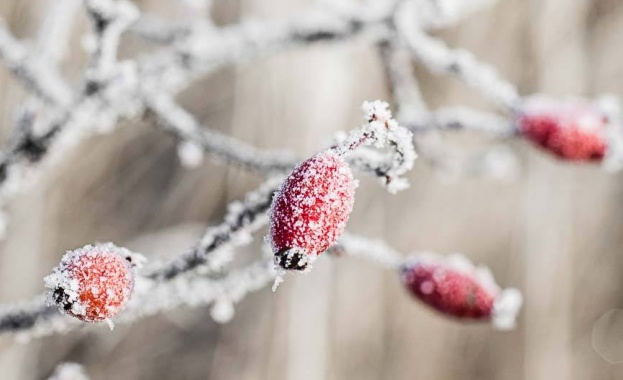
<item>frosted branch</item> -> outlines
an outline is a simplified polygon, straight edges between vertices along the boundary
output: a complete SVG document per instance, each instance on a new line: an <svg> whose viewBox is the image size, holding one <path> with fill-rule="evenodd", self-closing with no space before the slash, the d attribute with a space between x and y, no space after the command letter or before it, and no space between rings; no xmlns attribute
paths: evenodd
<svg viewBox="0 0 623 380"><path fill-rule="evenodd" d="M178 275L163 282L161 277L155 277L151 274L137 276L134 295L123 312L115 318L115 324L129 324L147 317L182 307L199 307L213 305L213 316L220 322L227 322L233 314L233 305L252 293L268 287L276 277L273 260L269 258L263 258L239 268L218 274L214 272L187 272L183 275ZM87 324L61 314L54 308L45 307L43 297L39 297L29 303L0 308L0 333L14 332L19 333L18 337L28 339L66 332ZM335 256L346 255L366 260L400 274L405 267L411 263L437 257L427 252L413 254L407 257L381 241L352 234L346 233L340 237L337 245L329 250L328 255ZM485 268L479 266L478 275L492 287L497 287L490 274ZM448 256L454 264L460 256ZM504 315L503 309L497 313ZM459 262L466 263L463 257Z"/></svg>
<svg viewBox="0 0 623 380"><path fill-rule="evenodd" d="M124 0L84 0L92 25L92 31L90 44L91 52L91 60L89 66L89 75L91 80L96 81L101 81L107 79L110 75L117 58L117 51L121 35L139 16L138 10L134 4Z"/></svg>
<svg viewBox="0 0 623 380"><path fill-rule="evenodd" d="M500 179L514 178L519 169L515 156L507 149L497 147L475 155L458 154L441 141L439 131L454 130L482 132L495 137L507 137L515 133L515 129L511 121L499 116L464 107L444 108L431 112L423 99L413 72L411 59L398 39L392 38L380 44L380 53L394 101L398 110L398 118L414 135L414 140L419 152L436 170L442 179L453 181L466 175Z"/></svg>
<svg viewBox="0 0 623 380"><path fill-rule="evenodd" d="M38 34L36 50L40 59L45 59L57 64L66 56L68 46L73 25L74 25L75 17L80 5L80 0L68 0L58 1L50 0L47 6L45 18Z"/></svg>
<svg viewBox="0 0 623 380"><path fill-rule="evenodd" d="M292 154L267 151L263 151L212 130L204 128L196 121L192 115L174 103L170 97L163 95L151 99L147 101L150 108L158 118L157 126L172 134L183 144L191 144L197 146L206 153L211 154L225 162L263 173L280 172L290 171L297 163Z"/></svg>
<svg viewBox="0 0 623 380"><path fill-rule="evenodd" d="M119 118L131 118L141 115L145 107L145 95L166 94L170 96L183 89L194 79L223 66L242 62L260 54L273 53L324 41L338 41L364 35L373 40L385 38L388 32L387 21L393 9L369 15L364 12L337 13L324 9L316 9L278 20L250 21L207 32L194 30L188 34L173 38L174 45L145 56L130 64L115 64L115 52L121 32L128 27L138 29L145 17L135 24L129 25L135 17L135 8L126 3L95 0L87 2L94 25L93 52L90 69L86 74L85 92L72 106L65 110L38 119L33 127L25 132L16 132L22 139L14 139L4 150L0 165L0 200L4 202L21 189L25 179L34 177L28 174L47 156L49 151L62 152L92 133L112 130ZM376 160L377 167L367 165L374 160L365 161L354 159L352 164L380 176L387 168L382 160ZM184 144L182 149L191 163L200 159L195 145ZM254 165L263 169L267 164ZM202 141L207 136L198 136ZM107 72L111 66L117 68ZM240 155L236 158L249 159Z"/></svg>
<svg viewBox="0 0 623 380"><path fill-rule="evenodd" d="M405 125L414 133L432 131L471 131L478 132L497 137L509 137L516 133L513 123L507 118L491 113L489 113L466 107L446 107L434 111L420 117L420 119L410 123L405 121Z"/></svg>
<svg viewBox="0 0 623 380"><path fill-rule="evenodd" d="M354 154L358 163L366 165L366 161L375 164L379 163L375 155L370 161L366 159L367 155L361 154L366 146L371 146L377 149L389 149L391 159L387 162L385 167L378 166L374 172L381 179L382 183L392 193L408 188L408 182L402 176L412 168L417 155L413 146L413 136L408 130L401 126L393 119L387 103L380 101L364 102L362 107L364 114L365 125L348 133L335 149L336 154L348 156Z"/></svg>
<svg viewBox="0 0 623 380"><path fill-rule="evenodd" d="M7 28L3 20L0 20L0 58L15 77L29 91L31 91L47 103L54 105L65 105L69 103L71 99L71 91L53 68L47 66L46 63L40 60L29 50L21 43L14 38Z"/></svg>
<svg viewBox="0 0 623 380"><path fill-rule="evenodd" d="M404 123L409 123L420 119L426 112L427 107L419 88L419 85L413 73L413 64L410 56L408 52L393 35L389 40L382 41L379 45L380 52L385 73L392 94L392 98L397 108L397 119Z"/></svg>
<svg viewBox="0 0 623 380"><path fill-rule="evenodd" d="M148 93L177 92L195 78L209 73L220 67L242 62L261 54L276 53L286 50L326 41L339 41L366 35L373 39L381 38L387 30L384 20L388 15L377 15L371 18L362 18L360 14L352 15L336 14L325 9L313 9L287 18L261 21L257 20L244 21L239 24L208 32L191 34L177 45L163 50L140 61L143 73L152 80L143 84Z"/></svg>
<svg viewBox="0 0 623 380"><path fill-rule="evenodd" d="M14 305L8 305L0 307L0 333L15 331L27 330L33 328L36 324L41 323L49 319L55 319L59 316L58 309L46 306L45 300L45 296L38 296L34 300Z"/></svg>
<svg viewBox="0 0 623 380"><path fill-rule="evenodd" d="M334 254L344 252L346 255L364 259L372 262L388 269L398 269L403 262L403 255L395 250L384 242L380 240L367 238L349 233L344 233L339 239L337 245L332 248L330 252Z"/></svg>
<svg viewBox="0 0 623 380"><path fill-rule="evenodd" d="M496 69L489 65L479 61L468 51L458 49L454 50L449 48L445 43L428 35L408 19L410 12L405 12L402 14L398 14L396 22L397 28L402 41L409 50L414 59L418 61L433 72L450 74L459 78L482 93L485 97L506 108L511 110L518 104L519 96L514 85L500 77Z"/></svg>
<svg viewBox="0 0 623 380"><path fill-rule="evenodd" d="M138 20L129 27L129 32L149 42L163 45L167 44L171 44L188 36L190 32L187 27L179 24L165 21L152 15L143 14Z"/></svg>
<svg viewBox="0 0 623 380"><path fill-rule="evenodd" d="M162 312L175 309L182 306L198 307L208 305L215 302L224 302L237 303L249 294L267 287L273 282L276 275L272 259L262 259L241 268L233 270L219 278L207 277L190 272L183 276L176 276L168 281L162 281L152 275L156 272L137 278L134 295L124 311L115 320L115 324L126 324ZM21 332L23 338L40 337L69 331L85 324L77 320L58 313L56 308L46 306L42 295L29 303L0 308L0 333L13 332ZM391 269L398 269L400 255L381 242L345 233L337 247L341 252L366 259Z"/></svg>
<svg viewBox="0 0 623 380"><path fill-rule="evenodd" d="M460 0L416 0L411 2L415 14L420 24L423 29L434 29L446 27L453 25L459 22L477 12L489 7L499 1L497 0L472 0L468 1Z"/></svg>
<svg viewBox="0 0 623 380"><path fill-rule="evenodd" d="M57 366L53 374L48 380L89 380L89 378L85 371L83 366L75 363L71 363L63 363Z"/></svg>
<svg viewBox="0 0 623 380"><path fill-rule="evenodd" d="M273 177L265 182L257 189L247 194L243 202L235 202L230 204L223 223L214 227L209 227L196 245L189 251L163 267L149 274L148 277L156 279L170 279L201 265L219 267L230 260L229 256L232 248L249 242L251 234L269 222L266 213L270 206L273 194L279 187L284 177Z"/></svg>

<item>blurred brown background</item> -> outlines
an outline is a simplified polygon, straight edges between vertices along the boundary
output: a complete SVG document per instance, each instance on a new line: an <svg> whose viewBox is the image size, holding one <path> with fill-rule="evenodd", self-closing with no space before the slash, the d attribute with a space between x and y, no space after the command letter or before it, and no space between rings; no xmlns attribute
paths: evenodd
<svg viewBox="0 0 623 380"><path fill-rule="evenodd" d="M349 230L385 240L402 252L427 249L443 253L462 252L475 261L490 266L501 286L516 286L524 292L525 303L516 332L499 333L484 325L463 325L440 317L408 298L394 274L355 259L321 260L310 275L289 277L275 294L268 289L243 300L232 323L220 327L209 318L209 309L181 310L110 331L103 326L21 344L8 337L0 338L0 379L45 379L57 363L69 360L84 364L94 379L423 379L532 379L623 379L623 365L609 364L592 348L591 337L596 320L610 310L623 306L623 183L621 174L609 175L597 167L559 163L522 142L510 142L522 159L522 174L513 182L469 178L453 184L442 183L423 158L411 173L412 188L393 197L371 180L363 178ZM9 234L0 251L0 302L25 299L42 291L42 279L65 251L95 241L113 241L150 254L172 254L192 243L206 223L217 223L228 200L237 199L259 182L259 177L208 159L197 170L180 167L174 141L144 121L136 120L111 135L92 138L11 204ZM180 102L206 125L264 148L288 147L303 156L324 147L331 132L359 125L359 106L364 99L389 98L377 53L371 44L361 41L313 47L261 59L211 75L180 95ZM526 94L538 92L592 96L604 93L623 95L623 55L620 48L623 29L623 2L616 0L501 0L497 5L440 34L452 46L463 47L496 66ZM283 16L312 4L303 0L217 1L213 13L219 25L248 17ZM427 99L432 106L466 104L486 109L488 105L456 79L432 76L418 66L417 72ZM1 0L0 13L20 38L33 38L47 5L45 0ZM18 84L0 67L0 126L5 137L12 127L13 110L26 98ZM64 73L76 81L84 60L79 37L87 25L82 12ZM175 1L147 0L138 2L142 10L173 19L185 16ZM142 43L129 36L122 45L123 56L135 55ZM606 332L617 346L618 329Z"/></svg>

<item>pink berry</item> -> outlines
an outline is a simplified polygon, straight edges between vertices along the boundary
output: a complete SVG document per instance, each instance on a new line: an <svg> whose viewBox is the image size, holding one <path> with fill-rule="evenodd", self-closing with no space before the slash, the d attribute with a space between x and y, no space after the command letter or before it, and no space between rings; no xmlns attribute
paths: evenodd
<svg viewBox="0 0 623 380"><path fill-rule="evenodd" d="M274 197L270 212L270 235L276 263L284 269L304 270L310 262L332 245L343 232L353 207L356 182L348 165L341 157L330 150L318 154L303 162L290 174Z"/></svg>
<svg viewBox="0 0 623 380"><path fill-rule="evenodd" d="M132 260L132 255L128 250L109 244L94 246L89 245L73 251L68 251L62 258L60 263L45 280L45 285L49 290L48 297L49 303L58 306L59 310L86 322L98 322L108 320L118 314L129 300L134 286L134 276Z"/></svg>
<svg viewBox="0 0 623 380"><path fill-rule="evenodd" d="M517 119L517 125L520 132L528 139L562 159L580 161L600 161L604 158L608 145L605 134L610 122L607 115L595 104L579 100L558 102L542 97L533 97L526 101Z"/></svg>
<svg viewBox="0 0 623 380"><path fill-rule="evenodd" d="M501 329L513 328L518 309L521 304L521 296L517 290L511 289L502 291L495 283L487 268L476 268L466 259L459 255L454 255L447 258L431 257L426 257L410 263L403 267L402 278L405 285L413 296L437 311L447 316L462 320L485 321L493 320L494 324Z"/></svg>

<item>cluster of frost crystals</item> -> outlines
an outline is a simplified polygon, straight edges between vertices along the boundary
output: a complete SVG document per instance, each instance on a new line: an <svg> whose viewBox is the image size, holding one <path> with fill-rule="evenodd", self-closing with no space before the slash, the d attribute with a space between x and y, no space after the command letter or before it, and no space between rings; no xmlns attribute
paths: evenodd
<svg viewBox="0 0 623 380"><path fill-rule="evenodd" d="M55 371L52 375L48 380L90 380L84 368L80 364L67 362L68 363L62 363L56 367Z"/></svg>
<svg viewBox="0 0 623 380"><path fill-rule="evenodd" d="M523 298L519 290L512 288L502 290L497 284L489 268L482 266L475 266L471 261L461 254L453 254L446 256L442 256L432 253L427 252L416 254L406 262L404 268L408 268L423 264L430 266L443 268L443 272L454 272L463 274L477 283L480 287L494 298L491 314L491 321L495 329L502 330L509 330L515 328L517 315L523 302ZM437 275L442 272L436 272ZM421 284L422 287L427 284Z"/></svg>
<svg viewBox="0 0 623 380"><path fill-rule="evenodd" d="M417 156L413 143L413 136L411 132L397 123L393 118L388 104L378 100L364 102L362 106L365 123L362 127L351 132L342 141L336 152L341 155L349 155L353 152L358 155L361 160L365 151L360 149L365 145L380 149L387 149L391 151L393 160L388 166L382 169L383 175L380 180L390 193L395 193L409 187L407 179L402 177L405 173L413 168L413 164ZM376 161L375 155L370 160Z"/></svg>

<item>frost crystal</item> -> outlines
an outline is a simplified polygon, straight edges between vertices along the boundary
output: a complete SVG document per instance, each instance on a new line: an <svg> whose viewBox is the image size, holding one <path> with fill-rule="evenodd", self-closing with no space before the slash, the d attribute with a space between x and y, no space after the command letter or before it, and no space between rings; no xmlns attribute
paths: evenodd
<svg viewBox="0 0 623 380"><path fill-rule="evenodd" d="M195 143L190 141L186 141L179 144L178 149L178 154L182 165L188 168L195 168L200 165L202 161L204 156L202 147Z"/></svg>
<svg viewBox="0 0 623 380"><path fill-rule="evenodd" d="M213 320L218 323L223 324L228 323L234 317L235 311L232 301L226 298L217 299L211 309L210 314Z"/></svg>

